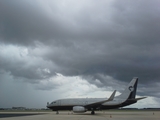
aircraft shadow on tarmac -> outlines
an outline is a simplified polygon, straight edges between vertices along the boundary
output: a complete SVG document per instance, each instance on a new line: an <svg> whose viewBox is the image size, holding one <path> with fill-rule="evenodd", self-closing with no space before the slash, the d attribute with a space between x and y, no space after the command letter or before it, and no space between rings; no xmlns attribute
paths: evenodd
<svg viewBox="0 0 160 120"><path fill-rule="evenodd" d="M27 116L36 115L41 115L42 113L30 114L23 113L25 114L21 113L19 114L17 113L1 113L0 116L0 118L15 117ZM43 113L43 114L44 114L45 113Z"/></svg>

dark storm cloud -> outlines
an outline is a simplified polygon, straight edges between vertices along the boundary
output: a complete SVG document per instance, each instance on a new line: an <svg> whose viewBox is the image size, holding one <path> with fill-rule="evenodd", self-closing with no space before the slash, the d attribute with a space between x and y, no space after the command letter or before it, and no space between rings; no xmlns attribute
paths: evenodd
<svg viewBox="0 0 160 120"><path fill-rule="evenodd" d="M22 77L33 80L36 79L43 79L39 71L43 72L45 68L49 69L50 73L45 72L45 76L50 77L57 72L67 76L81 76L85 78L90 78L87 80L91 83L97 79L104 83L108 83L105 81L112 81L114 79L119 80L124 82L128 82L135 76L139 77L141 84L148 84L152 82L158 82L160 78L159 72L160 70L160 57L159 53L160 49L160 33L159 35L160 27L160 9L158 0L151 1L147 0L133 1L128 1L124 0L107 2L108 1L88 1L88 3L83 1L78 4L73 1L66 2L66 1L61 2L57 1L10 1L4 0L6 1L0 1L0 13L1 17L0 22L0 41L6 45L11 44L28 47L29 53L29 60L16 63L12 61L8 65L4 59L1 63L3 69L11 72L12 75ZM42 44L45 46L37 46L37 42ZM111 76L113 79L110 79L103 76ZM32 59L35 55L37 59L32 61ZM30 60L33 64L27 64ZM42 50L37 53L36 49ZM39 70L38 74L33 72ZM17 63L19 67L16 69L15 70ZM35 66L34 63L38 63ZM110 85L114 85L111 82ZM26 65L23 67L20 66Z"/></svg>
<svg viewBox="0 0 160 120"><path fill-rule="evenodd" d="M63 28L63 23L59 23L59 20L55 17L58 17L56 11L51 14L48 14L47 11L44 6L41 5L41 2L35 1L21 1L17 0L11 1L5 0L7 1L1 1L1 5L0 10L1 18L0 22L1 40L3 40L3 42L16 44L29 45L27 44L31 45L34 44L34 41L46 41L50 39L54 39L61 38L61 36L65 36L65 32L66 32L65 28Z"/></svg>
<svg viewBox="0 0 160 120"><path fill-rule="evenodd" d="M145 96L151 96L155 97L160 98L160 94L159 90L160 84L159 82L153 82L155 81L151 82L153 83L147 84L142 83L144 84L138 84L138 91L137 89L138 95Z"/></svg>

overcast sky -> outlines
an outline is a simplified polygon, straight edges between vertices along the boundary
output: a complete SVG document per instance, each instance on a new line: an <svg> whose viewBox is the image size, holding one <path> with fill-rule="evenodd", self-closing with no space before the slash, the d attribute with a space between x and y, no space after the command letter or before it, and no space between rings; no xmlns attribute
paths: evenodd
<svg viewBox="0 0 160 120"><path fill-rule="evenodd" d="M118 91L116 95L120 94L133 77L138 77L139 81L137 93L137 97L144 96L148 96L148 98L128 107L160 107L160 0L95 0L33 0L0 0L0 107L6 107L21 106L29 108L45 108L47 102L62 98L85 97L109 97L112 92L116 89Z"/></svg>

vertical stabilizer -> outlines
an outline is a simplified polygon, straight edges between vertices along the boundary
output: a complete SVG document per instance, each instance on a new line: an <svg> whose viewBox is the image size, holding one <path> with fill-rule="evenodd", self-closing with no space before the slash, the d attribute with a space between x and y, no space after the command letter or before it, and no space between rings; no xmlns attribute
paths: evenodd
<svg viewBox="0 0 160 120"><path fill-rule="evenodd" d="M130 82L126 88L122 93L121 95L117 96L117 98L126 100L129 99L135 99L137 87L138 79L137 77L134 77L131 82Z"/></svg>

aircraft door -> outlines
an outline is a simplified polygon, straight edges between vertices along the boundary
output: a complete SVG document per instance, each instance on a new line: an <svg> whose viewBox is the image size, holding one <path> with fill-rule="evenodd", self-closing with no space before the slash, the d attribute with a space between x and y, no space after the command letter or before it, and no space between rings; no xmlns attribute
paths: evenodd
<svg viewBox="0 0 160 120"><path fill-rule="evenodd" d="M61 100L58 100L57 103L58 106L61 106Z"/></svg>
<svg viewBox="0 0 160 120"><path fill-rule="evenodd" d="M88 103L88 101L85 101L85 105L89 104Z"/></svg>

